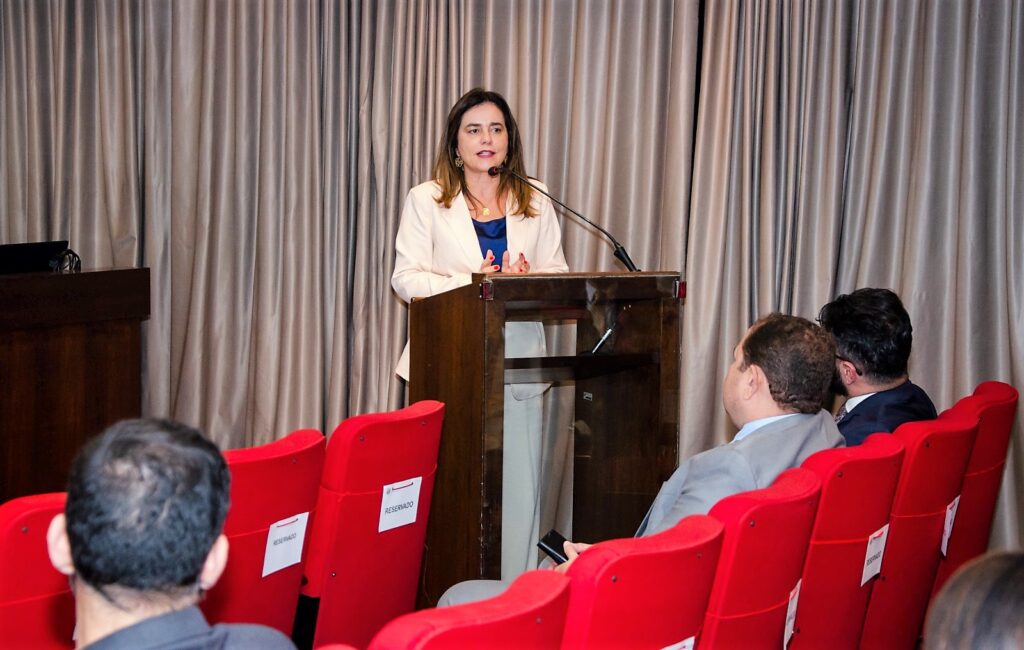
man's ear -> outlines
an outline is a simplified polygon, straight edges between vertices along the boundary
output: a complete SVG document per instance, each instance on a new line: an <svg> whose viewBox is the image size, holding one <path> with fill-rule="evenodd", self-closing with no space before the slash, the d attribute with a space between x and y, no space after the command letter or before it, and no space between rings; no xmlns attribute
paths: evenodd
<svg viewBox="0 0 1024 650"><path fill-rule="evenodd" d="M199 575L199 585L202 590L207 591L213 587L219 579L226 567L228 555L228 541L225 535L221 534L215 541L209 552Z"/></svg>
<svg viewBox="0 0 1024 650"><path fill-rule="evenodd" d="M55 569L64 575L71 576L75 573L66 526L66 516L61 513L56 515L50 523L47 533L47 547L50 560Z"/></svg>
<svg viewBox="0 0 1024 650"><path fill-rule="evenodd" d="M838 360L837 361L838 372L841 380L844 385L849 386L855 382L858 376L856 366L851 362L844 359Z"/></svg>
<svg viewBox="0 0 1024 650"><path fill-rule="evenodd" d="M768 390L768 382L763 370L757 364L750 364L743 380L741 388L743 397L748 400L756 395L762 388Z"/></svg>

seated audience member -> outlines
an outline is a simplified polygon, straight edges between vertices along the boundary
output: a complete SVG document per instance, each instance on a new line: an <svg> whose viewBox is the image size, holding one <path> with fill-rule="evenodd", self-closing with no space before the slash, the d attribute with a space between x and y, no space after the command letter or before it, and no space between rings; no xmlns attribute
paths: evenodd
<svg viewBox="0 0 1024 650"><path fill-rule="evenodd" d="M650 535L669 529L689 514L705 514L722 498L741 492L768 487L782 471L800 465L807 457L820 450L843 446L844 442L831 415L821 407L828 394L834 366L835 349L830 338L820 327L803 318L778 314L772 314L754 323L736 347L722 387L724 408L739 431L732 441L695 455L684 462L663 485L638 531L637 536ZM498 595L507 585L499 581L473 580L456 584L441 597L440 605L463 603ZM564 570L590 545L566 541L565 550L570 560L557 569Z"/></svg>
<svg viewBox="0 0 1024 650"><path fill-rule="evenodd" d="M924 650L1018 650L1024 646L1024 552L990 554L974 560L960 568L934 599L930 607L925 627Z"/></svg>
<svg viewBox="0 0 1024 650"><path fill-rule="evenodd" d="M848 446L859 445L867 436L877 432L891 432L904 422L935 419L936 410L928 395L920 388L909 381L907 368L912 344L912 328L909 316L898 296L888 289L863 288L846 295L841 295L821 309L818 321L833 338L837 349L834 391L847 398L836 417L837 424Z"/></svg>
<svg viewBox="0 0 1024 650"><path fill-rule="evenodd" d="M218 448L197 430L170 421L150 420L120 421L86 444L72 464L65 513L55 517L48 531L48 548L54 567L69 576L76 602L76 639L78 646L92 649L295 648L290 640L275 630L257 625L209 625L196 605L204 592L213 586L225 567L229 545L221 530L229 505L229 472Z"/></svg>

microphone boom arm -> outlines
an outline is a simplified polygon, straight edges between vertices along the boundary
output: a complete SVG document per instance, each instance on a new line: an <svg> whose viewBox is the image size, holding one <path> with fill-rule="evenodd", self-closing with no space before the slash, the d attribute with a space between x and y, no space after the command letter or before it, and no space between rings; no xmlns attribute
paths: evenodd
<svg viewBox="0 0 1024 650"><path fill-rule="evenodd" d="M528 179L502 165L489 168L487 174L493 177L503 173L507 173L524 182L532 188L536 190L564 209L599 231L606 236L613 246L613 255L631 272L640 272L629 256L625 248L606 230L550 194Z"/></svg>

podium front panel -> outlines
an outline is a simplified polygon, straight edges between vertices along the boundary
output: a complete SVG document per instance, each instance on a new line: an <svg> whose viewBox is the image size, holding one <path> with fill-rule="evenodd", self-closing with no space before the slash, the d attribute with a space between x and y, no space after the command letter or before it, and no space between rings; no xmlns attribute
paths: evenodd
<svg viewBox="0 0 1024 650"><path fill-rule="evenodd" d="M412 303L410 311L411 366L409 400L436 399L447 404L431 518L429 523L419 606L432 606L447 587L464 579L500 577L504 385L517 383L550 382L575 386L573 539L593 542L633 534L660 486L676 466L678 442L680 277L677 273L597 274L476 275L470 285ZM576 324L576 352L570 355L505 359L504 323L516 321Z"/></svg>
<svg viewBox="0 0 1024 650"><path fill-rule="evenodd" d="M150 316L149 269L116 269L67 274L38 273L0 276L0 405L0 417L5 431L0 440L0 501L31 494L64 490L71 460L85 441L115 421L141 415L141 322Z"/></svg>

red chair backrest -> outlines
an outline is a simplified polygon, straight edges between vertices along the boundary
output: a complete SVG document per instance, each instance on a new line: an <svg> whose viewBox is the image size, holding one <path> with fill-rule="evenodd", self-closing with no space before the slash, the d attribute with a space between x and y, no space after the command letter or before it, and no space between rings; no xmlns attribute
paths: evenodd
<svg viewBox="0 0 1024 650"><path fill-rule="evenodd" d="M362 415L346 419L331 436L318 499L317 514L312 533L303 595L320 599L313 645L344 643L364 648L385 623L414 609L436 467L445 405L435 401L422 401L396 412ZM412 481L421 478L415 522L379 532L384 486Z"/></svg>
<svg viewBox="0 0 1024 650"><path fill-rule="evenodd" d="M306 513L313 519L319 480L323 468L325 441L320 431L308 429L296 431L277 441L253 448L230 450L224 453L231 475L231 505L223 530L229 541L228 564L223 575L200 605L210 623L244 622L268 625L290 636L295 616L303 570L301 562L262 576L269 532L272 525ZM305 550L309 548L307 519Z"/></svg>
<svg viewBox="0 0 1024 650"><path fill-rule="evenodd" d="M905 454L894 500L880 576L873 584L861 638L861 648L914 648L918 640L940 557L940 548L947 507L957 497L974 440L978 422L944 412L936 420L904 423L893 434L904 444Z"/></svg>
<svg viewBox="0 0 1024 650"><path fill-rule="evenodd" d="M697 635L703 620L722 544L723 526L718 520L702 515L693 515L683 519L673 528L652 536L602 542L589 549L574 562L567 573L571 581L569 606L562 649L593 648L663 648Z"/></svg>
<svg viewBox="0 0 1024 650"><path fill-rule="evenodd" d="M987 551L994 513L1003 475L1010 437L1019 397L1018 390L1002 382L989 381L979 385L971 396L963 398L948 411L969 418L977 417L979 425L971 455L964 477L954 526L948 544L946 556L941 560L933 590L934 595L961 565Z"/></svg>
<svg viewBox="0 0 1024 650"><path fill-rule="evenodd" d="M902 441L887 433L879 433L868 437L863 444L854 447L823 450L805 460L802 467L815 473L822 482L821 496L804 567L793 639L789 650L825 648L857 648L872 582L862 583L869 537L888 524L904 453Z"/></svg>
<svg viewBox="0 0 1024 650"><path fill-rule="evenodd" d="M741 493L722 499L708 513L722 522L725 528L723 547L698 646L711 648L769 648L776 650L783 645L786 616L790 593L796 587L801 575L822 484L813 472L799 467L782 472L768 488Z"/></svg>
<svg viewBox="0 0 1024 650"><path fill-rule="evenodd" d="M524 573L512 583L506 591L491 599L451 607L428 609L404 615L388 623L376 636L370 645L370 650L463 650L467 648L555 650L560 646L569 597L570 581L565 575L549 570L538 570Z"/></svg>
<svg viewBox="0 0 1024 650"><path fill-rule="evenodd" d="M47 530L54 516L64 511L66 493L51 493L17 498L0 505L0 646L16 648L74 648L72 638L75 622L74 602L67 577L54 569L49 559L46 540Z"/></svg>

